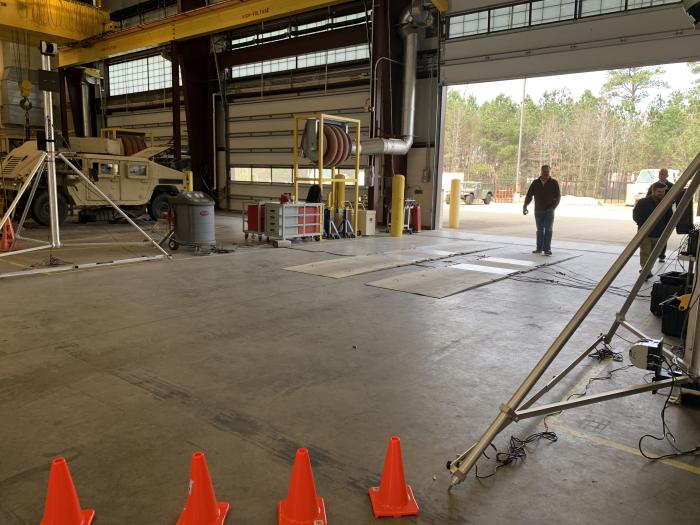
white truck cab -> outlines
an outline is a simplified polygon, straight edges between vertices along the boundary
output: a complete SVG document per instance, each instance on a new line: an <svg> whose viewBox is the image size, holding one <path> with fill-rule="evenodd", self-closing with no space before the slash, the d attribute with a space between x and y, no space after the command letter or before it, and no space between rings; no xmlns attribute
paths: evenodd
<svg viewBox="0 0 700 525"><path fill-rule="evenodd" d="M659 169L644 169L639 172L639 174L634 182L627 185L626 194L626 200L625 204L628 206L634 206L638 200L646 196L650 185L659 180ZM670 183L675 183L680 174L680 170L668 169L668 179Z"/></svg>

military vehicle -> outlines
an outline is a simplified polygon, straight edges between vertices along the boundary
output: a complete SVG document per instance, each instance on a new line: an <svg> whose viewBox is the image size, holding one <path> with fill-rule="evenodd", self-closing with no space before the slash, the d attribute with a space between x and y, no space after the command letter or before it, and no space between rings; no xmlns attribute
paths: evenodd
<svg viewBox="0 0 700 525"><path fill-rule="evenodd" d="M492 184L488 183L473 181L463 181L460 186L460 200L466 204L469 205L473 204L475 200L480 200L487 205L495 201L494 188ZM446 192L445 197L445 201L448 205L450 202L450 197L449 192Z"/></svg>
<svg viewBox="0 0 700 525"><path fill-rule="evenodd" d="M169 210L168 198L187 189L187 176L182 172L154 162L153 157L165 151L167 147L148 147L132 138L127 140L102 137L71 138L71 151L61 149L62 153L86 175L111 199L123 209L133 215L140 215L146 211L155 221ZM59 158L56 163L58 194L59 222L63 223L70 207L79 209L79 219L85 222L102 218L112 218L111 210L106 208L108 204L92 190ZM29 141L11 151L0 163L0 197L10 203L23 182L29 174L40 156L36 141ZM30 205L29 212L34 221L42 225L49 225L50 220L48 188L45 181L44 176ZM26 205L27 191L19 206Z"/></svg>
<svg viewBox="0 0 700 525"><path fill-rule="evenodd" d="M23 137L20 137L16 135L9 135L0 133L0 161L7 156L8 153L17 147L18 147L25 141Z"/></svg>

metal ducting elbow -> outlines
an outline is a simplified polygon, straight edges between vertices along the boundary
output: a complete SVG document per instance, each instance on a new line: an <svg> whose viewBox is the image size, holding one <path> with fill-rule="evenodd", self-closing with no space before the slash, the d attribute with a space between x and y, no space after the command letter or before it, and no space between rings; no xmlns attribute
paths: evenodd
<svg viewBox="0 0 700 525"><path fill-rule="evenodd" d="M401 138L374 138L366 140L361 143L361 153L367 155L406 155L412 146L414 139L416 80L418 37L418 30L432 24L432 14L423 7L421 1L414 1L412 5L405 10L401 17L401 30L404 42L404 76L402 112Z"/></svg>

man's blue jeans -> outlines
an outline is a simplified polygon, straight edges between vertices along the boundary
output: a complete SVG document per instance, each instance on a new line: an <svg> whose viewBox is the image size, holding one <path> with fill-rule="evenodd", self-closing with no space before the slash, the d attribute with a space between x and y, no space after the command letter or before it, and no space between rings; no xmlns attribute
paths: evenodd
<svg viewBox="0 0 700 525"><path fill-rule="evenodd" d="M551 251L551 243L553 231L554 213L554 209L547 210L534 212L537 230L537 251Z"/></svg>

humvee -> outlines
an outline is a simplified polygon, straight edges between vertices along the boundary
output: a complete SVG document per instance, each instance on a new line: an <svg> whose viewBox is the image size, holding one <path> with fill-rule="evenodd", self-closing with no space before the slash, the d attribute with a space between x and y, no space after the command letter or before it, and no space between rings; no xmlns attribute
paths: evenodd
<svg viewBox="0 0 700 525"><path fill-rule="evenodd" d="M480 200L487 205L495 201L494 188L492 184L474 181L463 181L460 186L460 200L466 204L469 205L473 204L475 200ZM450 204L450 197L449 192L446 192L445 197L446 204Z"/></svg>
<svg viewBox="0 0 700 525"><path fill-rule="evenodd" d="M126 211L137 216L146 211L155 221L169 210L169 197L187 189L187 178L184 173L156 163L152 159L168 147L147 147L138 151L130 143L103 137L71 138L71 151L60 151L87 176L111 199ZM69 206L79 209L81 220L93 220L108 204L92 190L61 160L57 159L56 165L58 194L58 208L59 222L63 222L67 215ZM0 192L8 203L12 200L40 156L36 141L28 141L10 152L0 163ZM44 176L29 207L30 216L38 223L45 226L50 224L49 197ZM29 193L28 188L19 205L24 206ZM125 148L131 154L125 155Z"/></svg>

